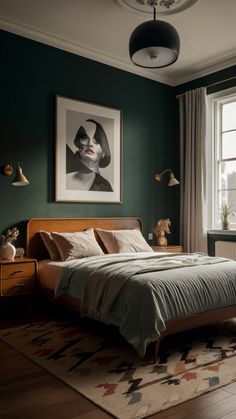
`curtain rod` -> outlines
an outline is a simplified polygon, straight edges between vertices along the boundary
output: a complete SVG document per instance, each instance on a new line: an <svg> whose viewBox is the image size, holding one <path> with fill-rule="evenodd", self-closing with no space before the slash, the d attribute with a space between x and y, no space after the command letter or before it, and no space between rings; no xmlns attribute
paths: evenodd
<svg viewBox="0 0 236 419"><path fill-rule="evenodd" d="M236 76L232 76L232 77L226 79L213 83L210 84L205 86L204 87L208 88L216 85L221 84L228 81L235 79L236 79ZM177 99L183 96L186 93L183 93L176 96Z"/></svg>

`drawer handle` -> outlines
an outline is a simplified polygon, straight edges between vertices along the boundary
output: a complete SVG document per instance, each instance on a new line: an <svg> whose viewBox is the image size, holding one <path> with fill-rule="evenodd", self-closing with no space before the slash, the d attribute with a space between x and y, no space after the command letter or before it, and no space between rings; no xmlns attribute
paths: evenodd
<svg viewBox="0 0 236 419"><path fill-rule="evenodd" d="M23 287L26 285L23 283L19 284L15 284L13 287L13 288L16 287Z"/></svg>
<svg viewBox="0 0 236 419"><path fill-rule="evenodd" d="M25 271L23 270L17 270L13 272L12 275L20 273L23 273Z"/></svg>

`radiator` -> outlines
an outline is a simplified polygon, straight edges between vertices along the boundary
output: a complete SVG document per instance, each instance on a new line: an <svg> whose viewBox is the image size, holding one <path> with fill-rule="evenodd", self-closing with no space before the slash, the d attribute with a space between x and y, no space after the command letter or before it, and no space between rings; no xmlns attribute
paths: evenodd
<svg viewBox="0 0 236 419"><path fill-rule="evenodd" d="M215 244L215 256L220 256L236 260L236 242L224 241L216 241Z"/></svg>

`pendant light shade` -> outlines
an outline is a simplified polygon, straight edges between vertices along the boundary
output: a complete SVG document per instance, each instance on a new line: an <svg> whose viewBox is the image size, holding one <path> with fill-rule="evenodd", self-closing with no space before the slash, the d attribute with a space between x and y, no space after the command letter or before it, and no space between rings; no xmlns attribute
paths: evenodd
<svg viewBox="0 0 236 419"><path fill-rule="evenodd" d="M131 35L129 43L129 50L131 61L138 66L149 68L159 68L168 66L174 63L177 59L179 55L180 45L180 41L178 33L172 25L164 21L156 20L155 11L154 7L154 20L145 22L141 24L135 29Z"/></svg>

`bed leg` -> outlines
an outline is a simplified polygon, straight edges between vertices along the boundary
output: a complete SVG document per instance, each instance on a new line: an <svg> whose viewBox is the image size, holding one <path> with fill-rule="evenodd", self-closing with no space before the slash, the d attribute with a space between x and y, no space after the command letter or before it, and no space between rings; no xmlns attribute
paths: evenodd
<svg viewBox="0 0 236 419"><path fill-rule="evenodd" d="M154 351L154 365L157 361L157 358L159 350L159 349L161 338L158 339L158 340L154 342L155 346Z"/></svg>

